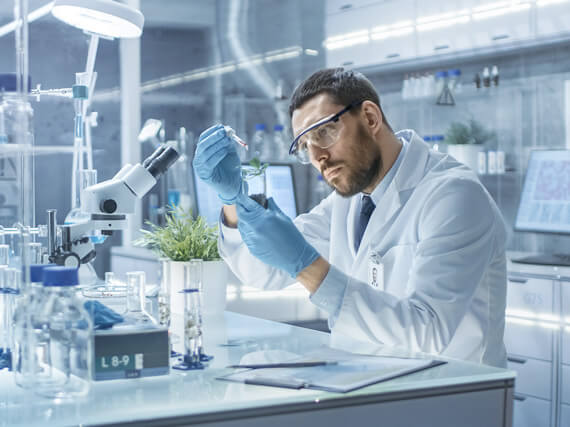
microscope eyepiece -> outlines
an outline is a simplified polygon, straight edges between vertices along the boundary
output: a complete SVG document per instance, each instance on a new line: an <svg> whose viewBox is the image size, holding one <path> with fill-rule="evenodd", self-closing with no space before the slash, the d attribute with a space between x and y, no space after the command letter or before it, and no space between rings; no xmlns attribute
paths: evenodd
<svg viewBox="0 0 570 427"><path fill-rule="evenodd" d="M180 155L173 147L169 146L164 146L165 148L155 157L153 157L158 150L153 153L151 161L145 166L146 160L143 164L147 171L156 179L157 179L178 159Z"/></svg>
<svg viewBox="0 0 570 427"><path fill-rule="evenodd" d="M168 147L167 145L163 144L162 144L150 155L142 162L142 166L146 169L147 169L151 162L154 160L164 152Z"/></svg>

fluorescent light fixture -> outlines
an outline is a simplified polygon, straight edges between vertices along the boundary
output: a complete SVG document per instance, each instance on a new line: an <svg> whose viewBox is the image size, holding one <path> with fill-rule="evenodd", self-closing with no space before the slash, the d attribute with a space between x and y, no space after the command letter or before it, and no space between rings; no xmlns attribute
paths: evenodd
<svg viewBox="0 0 570 427"><path fill-rule="evenodd" d="M144 17L140 11L120 3L110 0L55 0L52 10L52 14L58 19L70 25L92 34L104 37L119 38L135 38L141 35L144 22Z"/></svg>
<svg viewBox="0 0 570 427"><path fill-rule="evenodd" d="M398 37L406 35L413 33L413 27L409 26L411 27L407 27L391 30L380 32L372 32L370 36L371 40L381 40L385 39Z"/></svg>
<svg viewBox="0 0 570 427"><path fill-rule="evenodd" d="M530 311L518 310L506 309L506 315L509 316L519 317L523 318L541 320L550 322L559 323L561 320L559 316L554 315L550 313L535 313Z"/></svg>
<svg viewBox="0 0 570 427"><path fill-rule="evenodd" d="M317 50L311 49L305 49L304 53L309 56L318 56L319 52Z"/></svg>
<svg viewBox="0 0 570 427"><path fill-rule="evenodd" d="M234 72L237 68L235 64L231 63L227 63L217 66L213 67L209 72L209 75L216 76L214 75L219 75L231 72Z"/></svg>
<svg viewBox="0 0 570 427"><path fill-rule="evenodd" d="M353 32L327 38L323 43L326 49L331 50L362 44L368 43L370 39L368 30L362 30Z"/></svg>
<svg viewBox="0 0 570 427"><path fill-rule="evenodd" d="M452 18L419 24L416 27L417 31L428 31L436 29L443 28L459 24L467 23L470 21L470 17L467 14L462 16L457 16Z"/></svg>
<svg viewBox="0 0 570 427"><path fill-rule="evenodd" d="M494 2L488 3L472 8L472 12L475 13L491 10L503 8L513 5L513 1L503 1L499 2Z"/></svg>
<svg viewBox="0 0 570 427"><path fill-rule="evenodd" d="M465 9L463 10L448 12L441 14L432 15L418 18L416 21L417 24L422 24L430 22L439 21L443 21L451 19L463 15L467 15L470 11Z"/></svg>
<svg viewBox="0 0 570 427"><path fill-rule="evenodd" d="M36 20L48 14L51 10L54 3L55 2L51 2L33 11L28 14L28 23L34 22ZM13 21L0 27L0 37L1 37L15 30L17 26L15 21Z"/></svg>
<svg viewBox="0 0 570 427"><path fill-rule="evenodd" d="M536 4L537 4L538 7L548 6L550 5L566 3L570 0L537 0Z"/></svg>
<svg viewBox="0 0 570 427"><path fill-rule="evenodd" d="M293 46L287 48L269 51L264 54L264 61L267 63L293 58L301 55L303 51L302 47L297 46Z"/></svg>
<svg viewBox="0 0 570 427"><path fill-rule="evenodd" d="M250 57L238 63L238 65L237 65L239 69L243 69L248 68L254 66L258 66L262 64L263 62L263 56L261 55L257 55Z"/></svg>
<svg viewBox="0 0 570 427"><path fill-rule="evenodd" d="M472 16L474 20L480 20L492 18L503 15L512 13L521 12L529 9L532 6L528 3L517 3L519 4L514 4L510 6L504 7L473 13Z"/></svg>

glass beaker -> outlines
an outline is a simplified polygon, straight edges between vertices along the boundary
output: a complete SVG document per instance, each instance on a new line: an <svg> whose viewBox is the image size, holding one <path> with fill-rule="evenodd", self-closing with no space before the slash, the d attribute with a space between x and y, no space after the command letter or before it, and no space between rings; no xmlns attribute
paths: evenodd
<svg viewBox="0 0 570 427"><path fill-rule="evenodd" d="M145 323L149 322L156 323L154 319L145 309L145 286L146 274L142 271L126 272L127 280L126 305L127 309L125 316L138 323Z"/></svg>

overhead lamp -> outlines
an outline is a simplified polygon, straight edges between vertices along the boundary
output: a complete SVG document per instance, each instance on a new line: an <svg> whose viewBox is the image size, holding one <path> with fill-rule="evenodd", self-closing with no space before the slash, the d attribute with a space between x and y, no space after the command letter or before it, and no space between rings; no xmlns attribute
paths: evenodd
<svg viewBox="0 0 570 427"><path fill-rule="evenodd" d="M110 0L55 0L52 9L52 14L58 19L70 25L90 33L98 35L102 37L121 38L133 38L140 37L144 23L144 16L140 11L126 5Z"/></svg>

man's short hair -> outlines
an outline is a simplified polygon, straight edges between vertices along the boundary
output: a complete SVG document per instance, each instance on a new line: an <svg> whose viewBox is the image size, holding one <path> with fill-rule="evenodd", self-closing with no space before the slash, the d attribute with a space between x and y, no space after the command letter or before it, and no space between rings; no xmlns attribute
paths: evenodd
<svg viewBox="0 0 570 427"><path fill-rule="evenodd" d="M322 93L327 93L335 104L347 107L350 103L369 100L377 105L382 113L384 123L392 132L392 129L387 120L381 108L379 96L371 82L361 73L340 67L320 70L314 73L310 76L297 87L291 97L289 108L290 117L292 117L294 111L300 107L313 97ZM358 107L352 111L358 111Z"/></svg>

